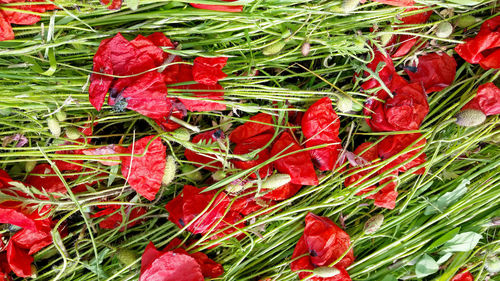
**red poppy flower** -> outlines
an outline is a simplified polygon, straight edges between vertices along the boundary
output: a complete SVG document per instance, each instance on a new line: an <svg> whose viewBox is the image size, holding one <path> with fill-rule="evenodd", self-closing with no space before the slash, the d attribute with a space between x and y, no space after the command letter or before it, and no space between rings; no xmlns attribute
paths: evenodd
<svg viewBox="0 0 500 281"><path fill-rule="evenodd" d="M277 170L281 173L289 174L291 178L291 183L299 185L318 185L318 179L309 153L303 151L301 152L295 152L302 149L302 148L292 136L289 132L283 132L275 142L271 150L271 157L275 157L278 153L280 158L273 162ZM293 153L293 154L283 157L282 156L289 153Z"/></svg>
<svg viewBox="0 0 500 281"><path fill-rule="evenodd" d="M182 93L191 93L196 99L178 98L183 103L187 110L198 112L204 111L225 110L226 106L224 104L213 101L224 99L224 88L218 83L206 85L208 84L194 83L196 84L190 84L172 87L174 88L183 90ZM193 66L185 64L181 64L179 67L179 74L175 83L194 82L193 72L194 72Z"/></svg>
<svg viewBox="0 0 500 281"><path fill-rule="evenodd" d="M418 37L411 35L400 34L402 35L393 35L391 39L387 44L386 48L387 47L392 58L400 57L406 55L417 42L418 41ZM432 10L430 11L423 11L410 16L401 17L402 25L414 25L421 24L427 22L432 14ZM411 8L405 9L405 12L409 12L427 9L428 8ZM396 31L401 28L397 26L401 24L394 24Z"/></svg>
<svg viewBox="0 0 500 281"><path fill-rule="evenodd" d="M432 93L430 92L440 91L448 86L453 82L455 77L457 64L454 58L445 53L433 53L418 57L418 63L405 67L405 71L409 75L411 83L422 83L426 93Z"/></svg>
<svg viewBox="0 0 500 281"><path fill-rule="evenodd" d="M308 151L313 161L321 171L333 170L338 158L339 150L341 147L341 142L338 137L340 125L339 119L336 113L333 109L330 98L324 97L309 107L302 119L301 126L306 142L305 140L306 147L312 147L320 145L331 144L328 146Z"/></svg>
<svg viewBox="0 0 500 281"><path fill-rule="evenodd" d="M140 280L156 280L175 281L179 280L192 281L198 280L203 281L204 277L211 278L216 278L222 275L224 271L222 265L212 260L205 254L201 252L190 254L182 248L180 248L181 240L175 237L161 252L155 248L154 244L150 242L147 246L142 256L141 267L141 275ZM188 275L184 275L183 270L191 270ZM179 260L176 260L177 255L181 257ZM168 265L162 269L161 266ZM163 257L168 254L168 258ZM181 267L187 266L186 269ZM188 264L185 260L189 260Z"/></svg>
<svg viewBox="0 0 500 281"><path fill-rule="evenodd" d="M25 180L25 184L33 186L40 190L44 190L50 193L55 192L62 193L66 193L67 191L63 183L50 165L51 164L37 164ZM68 179L74 178L73 176L69 176L64 179Z"/></svg>
<svg viewBox="0 0 500 281"><path fill-rule="evenodd" d="M491 82L484 84L479 86L476 96L468 103L461 110L470 109L476 109L481 111L487 116L493 115L500 114L500 89Z"/></svg>
<svg viewBox="0 0 500 281"><path fill-rule="evenodd" d="M215 85L220 80L228 76L223 71L222 73L222 68L226 65L228 58L226 57L206 58L202 57L198 57L194 59L193 68L193 77L195 81L201 84L208 85Z"/></svg>
<svg viewBox="0 0 500 281"><path fill-rule="evenodd" d="M14 34L12 29L11 24L24 25L31 25L36 23L41 20L41 16L33 14L14 11L6 10L0 10L0 41L10 40L14 39ZM59 9L57 6L49 4L37 5L26 4L32 2L41 2L38 0L0 0L0 4L21 3L25 5L13 6L9 6L9 8L40 13L43 13L47 11L52 10Z"/></svg>
<svg viewBox="0 0 500 281"><path fill-rule="evenodd" d="M216 196L217 192L214 190L202 193L200 192L203 190L189 185L185 185L182 193L167 203L165 207L169 214L169 220L181 228L188 224L205 210L208 205L209 209L193 223L188 228L189 231L195 234L200 233L205 233L209 230L223 217L230 202L230 200L224 192ZM214 202L209 204L215 198Z"/></svg>
<svg viewBox="0 0 500 281"><path fill-rule="evenodd" d="M474 281L474 277L472 275L467 269L465 269L463 270L452 278L450 281Z"/></svg>
<svg viewBox="0 0 500 281"><path fill-rule="evenodd" d="M333 277L323 278L316 276L311 277L312 273L303 271L298 273L300 279L312 278L307 280L326 281L344 281L351 280L344 268L353 263L354 257L352 249L348 251L350 244L350 236L327 218L318 216L309 212L305 218L306 224L303 235L299 240L292 256L291 271L312 270L317 267L324 266L328 266L334 262L339 258L347 251L349 252L338 262L333 266L341 272Z"/></svg>
<svg viewBox="0 0 500 281"><path fill-rule="evenodd" d="M112 10L116 10L121 8L122 4L122 0L100 0L100 3L103 5L107 6L107 9ZM111 1L111 5L110 3Z"/></svg>
<svg viewBox="0 0 500 281"><path fill-rule="evenodd" d="M166 148L161 141L161 139L154 136L147 136L135 142L123 152L132 156L121 156L122 164L122 174L127 180L131 187L148 200L153 200L160 189L166 163ZM143 156L137 156L143 154Z"/></svg>
<svg viewBox="0 0 500 281"><path fill-rule="evenodd" d="M93 218L97 218L105 216L112 214L112 215L106 218L99 223L100 228L107 229L114 229L119 227L122 225L123 219L122 213L120 210L120 206L116 205L102 205L97 207L104 210L99 211L91 216ZM137 219L146 213L147 211L146 209L141 207L137 208L132 208L129 206L125 206L124 211L126 220L129 221L126 225L127 229L141 223L142 219ZM119 231L125 231L125 226L122 226Z"/></svg>
<svg viewBox="0 0 500 281"><path fill-rule="evenodd" d="M211 153L212 157L208 157L191 150L187 149L184 152L186 159L192 162L196 162L193 164L198 167L202 167L207 170L214 172L218 170L218 169L222 167L222 163L216 160L216 156ZM202 144L207 145L215 142L219 139L224 137L222 130L212 130L207 132L201 133L195 136L191 141L192 143L197 144ZM215 151L219 151L221 150L216 148Z"/></svg>
<svg viewBox="0 0 500 281"><path fill-rule="evenodd" d="M427 101L427 97L420 83L411 83L399 88L395 90L393 97L389 97L389 94L382 90L377 93L376 97L386 102L382 102L371 98L367 100L364 114L372 118L366 120L369 126L375 131L394 131L417 130L430 109Z"/></svg>
<svg viewBox="0 0 500 281"><path fill-rule="evenodd" d="M408 147L415 141L423 135L419 133L414 133L412 134L404 134L392 135L388 136L384 139L378 144L378 153L381 159L387 159L399 153ZM426 157L425 153L419 154L424 148L420 148L415 150L415 149L400 156L384 167L387 169L394 167L404 162L415 155L420 154L417 158L406 164L398 169L399 172L404 172L425 162L426 161ZM412 146L412 148L425 145L426 143L426 139L422 139ZM423 174L425 170L425 167L415 172L415 174Z"/></svg>
<svg viewBox="0 0 500 281"><path fill-rule="evenodd" d="M217 11L230 12L240 12L243 10L243 6L237 5L239 6L221 5L220 5L200 4L196 3L191 3L189 4L195 8ZM235 0L221 0L227 2L233 2L237 0Z"/></svg>
<svg viewBox="0 0 500 281"><path fill-rule="evenodd" d="M403 7L408 6L412 6L415 4L414 0L374 0L372 1L378 2L384 4L395 6L399 6Z"/></svg>
<svg viewBox="0 0 500 281"><path fill-rule="evenodd" d="M262 134L250 138L245 141L239 143L234 147L233 152L236 155L243 155L251 152L255 150L260 149L266 145L272 138L274 134ZM247 170L252 168L266 161L270 158L270 149L266 148L259 152L256 157L258 159L245 161L237 160L233 160L234 165L239 169L243 170ZM272 163L266 165L258 170L259 176L260 178L264 178L272 173ZM256 173L253 173L249 176L252 178L257 178Z"/></svg>
<svg viewBox="0 0 500 281"><path fill-rule="evenodd" d="M460 44L455 47L455 51L465 60L470 63L475 64L479 63L482 68L487 70L492 68L496 69L500 68L500 16L496 16L496 17L486 21L482 24L479 32L474 38L466 39L466 43Z"/></svg>

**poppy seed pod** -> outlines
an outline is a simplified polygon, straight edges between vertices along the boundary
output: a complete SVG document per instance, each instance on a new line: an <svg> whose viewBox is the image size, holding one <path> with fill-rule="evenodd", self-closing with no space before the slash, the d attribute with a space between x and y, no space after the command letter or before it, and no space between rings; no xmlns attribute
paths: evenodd
<svg viewBox="0 0 500 281"><path fill-rule="evenodd" d="M212 174L212 178L216 181L219 181L225 178L226 177L226 173L224 171L220 170L216 171L216 172Z"/></svg>
<svg viewBox="0 0 500 281"><path fill-rule="evenodd" d="M176 173L176 168L177 168L174 157L173 157L169 155L167 158L166 162L164 175L162 179L162 183L167 186L172 182L175 177Z"/></svg>
<svg viewBox="0 0 500 281"><path fill-rule="evenodd" d="M48 126L49 130L53 136L58 137L60 136L61 132L61 128L58 120L54 118L48 118L47 121Z"/></svg>
<svg viewBox="0 0 500 281"><path fill-rule="evenodd" d="M76 127L72 126L66 128L66 134L67 138L72 139L70 140L75 140L79 138L80 137L80 133Z"/></svg>
<svg viewBox="0 0 500 281"><path fill-rule="evenodd" d="M380 228L383 223L384 219L384 217L382 214L378 214L374 216L367 220L366 224L365 222L364 230L366 234L370 234L374 233Z"/></svg>
<svg viewBox="0 0 500 281"><path fill-rule="evenodd" d="M284 40L279 40L281 41L276 41L276 42L270 45L269 45L263 49L263 54L267 56L278 54L281 50L285 47L286 43Z"/></svg>
<svg viewBox="0 0 500 281"><path fill-rule="evenodd" d="M467 127L471 127L476 126L481 124L486 120L486 116L482 111L474 109L465 109L457 114L455 123L461 126Z"/></svg>
<svg viewBox="0 0 500 281"><path fill-rule="evenodd" d="M116 253L117 253L117 257L118 259L122 264L127 266L132 264L133 263L138 259L137 254L133 251L126 249L118 249Z"/></svg>
<svg viewBox="0 0 500 281"><path fill-rule="evenodd" d="M185 128L178 128L178 129L172 132L172 136L180 140L185 141L189 141L190 139L190 135L189 131Z"/></svg>
<svg viewBox="0 0 500 281"><path fill-rule="evenodd" d="M436 33L435 33L437 37L442 38L448 38L453 32L453 26L448 22L441 22L437 27Z"/></svg>
<svg viewBox="0 0 500 281"><path fill-rule="evenodd" d="M319 277L326 278L332 277L337 275L340 274L340 270L336 269L338 268L333 267L321 266L323 267L318 267L313 270L313 274Z"/></svg>
<svg viewBox="0 0 500 281"><path fill-rule="evenodd" d="M65 120L67 116L67 114L63 111L58 111L54 114L56 118L56 119L61 122L65 121Z"/></svg>
<svg viewBox="0 0 500 281"><path fill-rule="evenodd" d="M359 5L360 1L361 0L344 0L341 7L343 12L346 13L350 13L355 10L358 5Z"/></svg>
<svg viewBox="0 0 500 281"><path fill-rule="evenodd" d="M308 55L310 52L310 47L311 47L309 42L307 41L306 41L302 44L301 48L301 52L303 56L308 56Z"/></svg>
<svg viewBox="0 0 500 281"><path fill-rule="evenodd" d="M466 15L459 17L456 21L456 25L461 28L466 28L476 23L477 21L477 20L474 16L470 15Z"/></svg>
<svg viewBox="0 0 500 281"><path fill-rule="evenodd" d="M286 174L276 174L267 178L262 184L262 188L264 189L273 190L284 185L290 183L291 179L290 175Z"/></svg>

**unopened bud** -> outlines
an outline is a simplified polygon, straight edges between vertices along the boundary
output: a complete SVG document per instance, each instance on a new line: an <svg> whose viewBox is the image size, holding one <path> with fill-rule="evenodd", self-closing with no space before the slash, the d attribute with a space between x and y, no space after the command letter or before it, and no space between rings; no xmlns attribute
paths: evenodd
<svg viewBox="0 0 500 281"><path fill-rule="evenodd" d="M203 177L200 171L195 169L197 168L191 165L183 165L181 168L181 170L185 177L194 181L199 181L203 179Z"/></svg>
<svg viewBox="0 0 500 281"><path fill-rule="evenodd" d="M278 54L281 50L285 47L286 43L284 40L280 40L268 46L263 49L263 54L267 56Z"/></svg>
<svg viewBox="0 0 500 281"><path fill-rule="evenodd" d="M29 160L25 162L25 170L28 174L29 173L33 170L37 163L35 160Z"/></svg>
<svg viewBox="0 0 500 281"><path fill-rule="evenodd" d="M116 253L117 253L117 257L118 259L122 264L127 266L132 264L133 263L138 259L137 254L133 251L126 249L118 249Z"/></svg>
<svg viewBox="0 0 500 281"><path fill-rule="evenodd" d="M465 109L457 114L456 117L456 124L466 127L471 127L476 126L481 124L486 120L486 116L482 111L474 109Z"/></svg>
<svg viewBox="0 0 500 281"><path fill-rule="evenodd" d="M172 136L180 140L185 141L189 141L190 139L190 134L187 128L182 127L172 132Z"/></svg>
<svg viewBox="0 0 500 281"><path fill-rule="evenodd" d="M58 120L54 118L48 118L47 121L48 126L49 130L53 136L58 137L60 136L61 132L61 128Z"/></svg>
<svg viewBox="0 0 500 281"><path fill-rule="evenodd" d="M340 94L337 99L337 109L341 112L345 113L351 111L353 108L353 104L352 99L348 96L341 94Z"/></svg>
<svg viewBox="0 0 500 281"><path fill-rule="evenodd" d="M456 21L457 26L461 28L466 28L476 23L477 21L477 20L474 16L470 15L463 15L465 16L460 16Z"/></svg>
<svg viewBox="0 0 500 281"><path fill-rule="evenodd" d="M216 171L216 172L212 174L212 178L216 181L219 181L225 178L226 178L226 173L224 171L220 170Z"/></svg>
<svg viewBox="0 0 500 281"><path fill-rule="evenodd" d="M282 186L289 183L291 179L290 175L286 174L275 174L271 176L270 176L264 181L262 183L262 189L264 189L273 190Z"/></svg>
<svg viewBox="0 0 500 281"><path fill-rule="evenodd" d="M346 13L350 13L355 10L358 5L359 5L360 1L361 0L344 0L341 7L343 12Z"/></svg>
<svg viewBox="0 0 500 281"><path fill-rule="evenodd" d="M316 276L320 277L325 278L333 277L339 274L340 274L340 270L336 269L338 268L333 267L321 266L323 267L318 267L313 270L313 274Z"/></svg>
<svg viewBox="0 0 500 281"><path fill-rule="evenodd" d="M436 33L435 33L437 37L442 38L448 38L453 32L453 27L450 22L444 21L446 22L441 22L437 27Z"/></svg>
<svg viewBox="0 0 500 281"><path fill-rule="evenodd" d="M367 220L366 224L365 222L364 230L366 234L371 234L376 232L382 225L384 220L384 216L382 214L378 214L374 216Z"/></svg>
<svg viewBox="0 0 500 281"><path fill-rule="evenodd" d="M67 114L63 111L58 111L54 114L56 118L56 119L61 122L65 121L67 116Z"/></svg>
<svg viewBox="0 0 500 281"><path fill-rule="evenodd" d="M81 135L80 131L75 127L73 126L71 126L66 128L66 135L68 139L74 140L78 139Z"/></svg>
<svg viewBox="0 0 500 281"><path fill-rule="evenodd" d="M489 256L488 258L487 256L485 263L485 267L489 273L495 274L500 272L500 259L496 256Z"/></svg>
<svg viewBox="0 0 500 281"><path fill-rule="evenodd" d="M167 158L164 173L164 175L162 179L162 183L167 186L172 182L175 177L177 168L174 157L169 155Z"/></svg>

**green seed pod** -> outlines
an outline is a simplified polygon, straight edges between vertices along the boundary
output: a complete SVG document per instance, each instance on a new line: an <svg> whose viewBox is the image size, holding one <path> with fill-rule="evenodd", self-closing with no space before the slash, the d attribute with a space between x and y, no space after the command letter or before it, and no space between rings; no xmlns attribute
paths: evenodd
<svg viewBox="0 0 500 281"><path fill-rule="evenodd" d="M200 171L195 169L197 168L192 165L184 165L181 167L182 175L183 173L185 177L194 181L199 181L203 179L203 177Z"/></svg>
<svg viewBox="0 0 500 281"><path fill-rule="evenodd" d="M466 15L459 17L455 22L458 27L462 28L466 28L476 23L477 21L477 20L474 16L470 15Z"/></svg>
<svg viewBox="0 0 500 281"><path fill-rule="evenodd" d="M54 114L57 120L61 122L65 121L67 116L67 114L63 111L59 111Z"/></svg>
<svg viewBox="0 0 500 281"><path fill-rule="evenodd" d="M353 103L351 98L350 97L343 94L339 94L337 98L337 109L341 112L345 113L351 111L353 108Z"/></svg>
<svg viewBox="0 0 500 281"><path fill-rule="evenodd" d="M33 170L37 163L37 161L33 160L29 160L25 162L25 170L28 174L29 173Z"/></svg>
<svg viewBox="0 0 500 281"><path fill-rule="evenodd" d="M276 42L268 46L263 49L263 54L267 56L278 54L285 46L286 44L285 40L279 40L281 41L276 41Z"/></svg>
<svg viewBox="0 0 500 281"><path fill-rule="evenodd" d="M282 186L290 182L292 180L291 179L290 175L286 174L275 174L271 176L270 176L264 181L262 183L262 189L273 190Z"/></svg>
<svg viewBox="0 0 500 281"><path fill-rule="evenodd" d="M438 24L435 35L440 38L448 38L453 32L453 26L448 22L440 22L442 23Z"/></svg>
<svg viewBox="0 0 500 281"><path fill-rule="evenodd" d="M310 47L311 47L309 42L307 41L306 41L302 44L301 48L301 52L303 56L308 56L308 55L310 52Z"/></svg>
<svg viewBox="0 0 500 281"><path fill-rule="evenodd" d="M350 13L356 9L360 2L360 0L344 0L342 3L342 4L341 8L344 13Z"/></svg>
<svg viewBox="0 0 500 281"><path fill-rule="evenodd" d="M327 278L335 276L339 274L340 274L340 272L337 268L333 267L321 266L323 267L318 267L313 270L313 274L316 276L324 278Z"/></svg>
<svg viewBox="0 0 500 281"><path fill-rule="evenodd" d="M238 179L225 186L227 187L225 189L227 193L235 194L240 193L240 192L249 188L254 184L250 181L243 181Z"/></svg>
<svg viewBox="0 0 500 281"><path fill-rule="evenodd" d="M367 220L366 224L365 222L364 230L366 234L371 234L376 232L380 228L383 223L384 219L384 217L382 214L378 214L374 216Z"/></svg>
<svg viewBox="0 0 500 281"><path fill-rule="evenodd" d="M458 125L466 127L471 127L476 126L481 124L486 120L486 116L482 111L474 109L465 109L457 114L456 117L457 120L455 121Z"/></svg>
<svg viewBox="0 0 500 281"><path fill-rule="evenodd" d="M74 126L70 126L66 128L66 135L68 139L74 140L78 139L81 135L80 131L75 127Z"/></svg>
<svg viewBox="0 0 500 281"><path fill-rule="evenodd" d="M500 272L500 259L496 256L488 256L485 262L485 267L489 273L495 274Z"/></svg>
<svg viewBox="0 0 500 281"><path fill-rule="evenodd" d="M135 262L138 258L137 254L133 251L126 249L118 249L116 253L118 259L122 264L126 266L130 265Z"/></svg>
<svg viewBox="0 0 500 281"><path fill-rule="evenodd" d="M164 175L162 179L162 183L167 186L172 182L175 177L177 168L174 157L170 156L167 156L167 158L164 173Z"/></svg>
<svg viewBox="0 0 500 281"><path fill-rule="evenodd" d="M172 132L172 136L180 140L185 141L189 141L190 139L190 134L187 128L182 127Z"/></svg>
<svg viewBox="0 0 500 281"><path fill-rule="evenodd" d="M225 178L226 178L226 173L224 171L220 170L216 171L216 172L212 174L212 178L216 181L219 181Z"/></svg>
<svg viewBox="0 0 500 281"><path fill-rule="evenodd" d="M53 136L58 137L60 136L61 132L61 128L58 120L54 118L48 118L47 121L48 126L49 130Z"/></svg>

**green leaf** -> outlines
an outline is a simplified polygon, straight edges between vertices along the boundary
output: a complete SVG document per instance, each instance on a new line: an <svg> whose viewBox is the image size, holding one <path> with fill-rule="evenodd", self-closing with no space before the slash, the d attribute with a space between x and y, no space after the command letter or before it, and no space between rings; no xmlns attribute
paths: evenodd
<svg viewBox="0 0 500 281"><path fill-rule="evenodd" d="M452 239L445 243L443 247L443 251L446 253L455 252L466 252L472 250L477 244L482 237L483 236L479 234L474 232L466 232L459 234L455 235Z"/></svg>
<svg viewBox="0 0 500 281"><path fill-rule="evenodd" d="M465 179L452 191L444 194L436 200L429 205L424 211L424 215L430 215L442 212L449 206L458 201L462 197L466 194L467 190L466 186L471 182L467 179Z"/></svg>
<svg viewBox="0 0 500 281"><path fill-rule="evenodd" d="M415 267L415 271L418 278L421 278L427 276L436 272L440 269L438 264L433 258L426 254L424 254L419 260L416 265Z"/></svg>
<svg viewBox="0 0 500 281"><path fill-rule="evenodd" d="M433 242L427 249L427 251L430 251L442 245L451 239L460 232L460 227L457 227L448 232Z"/></svg>
<svg viewBox="0 0 500 281"><path fill-rule="evenodd" d="M110 187L115 179L117 175L119 167L119 165L116 165L111 167L110 172L108 178L107 187Z"/></svg>
<svg viewBox="0 0 500 281"><path fill-rule="evenodd" d="M440 265L449 260L449 258L454 254L448 253L445 254L441 257L438 259L437 263Z"/></svg>
<svg viewBox="0 0 500 281"><path fill-rule="evenodd" d="M139 5L139 0L125 0L125 2L127 6L128 7L132 10L134 11L137 10L137 9Z"/></svg>

